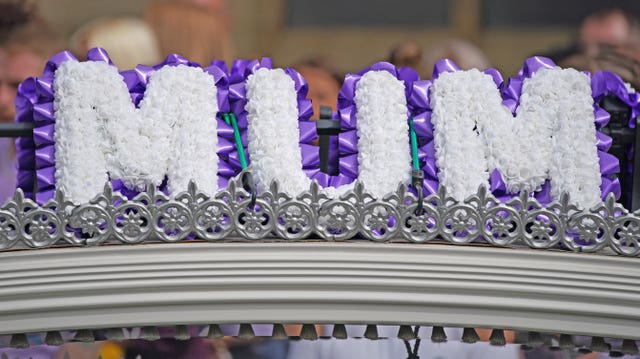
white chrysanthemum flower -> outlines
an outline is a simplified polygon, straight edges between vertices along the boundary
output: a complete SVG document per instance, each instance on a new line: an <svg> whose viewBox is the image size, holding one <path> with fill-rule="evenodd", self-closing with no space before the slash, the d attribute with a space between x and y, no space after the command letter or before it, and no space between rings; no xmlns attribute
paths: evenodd
<svg viewBox="0 0 640 359"><path fill-rule="evenodd" d="M592 206L600 201L600 171L596 143L593 107L589 77L573 69L540 69L530 78L525 79L516 118L501 103L501 97L491 77L476 70L462 71L441 74L433 83L431 101L432 105L436 155L440 181L454 198L461 200L475 193L479 185L488 183L489 173L495 169L500 171L509 192L534 191L539 189L547 178L551 178L552 196L555 200L564 192L569 193L573 202L581 206Z"/></svg>
<svg viewBox="0 0 640 359"><path fill-rule="evenodd" d="M545 105L555 110L556 120L553 137L553 143L552 158L549 169L549 176L551 180L551 194L555 200L564 192L569 194L572 202L582 207L592 207L601 201L600 192L601 179L599 160L597 149L596 131L590 80L589 76L574 69L554 69L539 73L550 78L545 83L545 90L549 97L553 96L554 101L548 101Z"/></svg>
<svg viewBox="0 0 640 359"><path fill-rule="evenodd" d="M150 163L163 168L162 178L166 172L168 179L168 188L171 195L187 190L189 181L194 180L199 189L212 196L217 190L218 157L217 152L217 124L216 115L218 111L217 92L214 78L199 67L178 66L165 66L151 75L145 96L140 105L141 121L157 123L157 129L141 124L141 136L160 139L152 143L152 150L157 158L166 162L161 167L156 160Z"/></svg>
<svg viewBox="0 0 640 359"><path fill-rule="evenodd" d="M216 95L217 91L213 78L201 69L182 66L163 68L152 74L148 90L139 110L132 103L125 83L115 67L102 62L81 62L69 61L61 64L55 74L54 91L56 170L56 187L64 192L74 203L86 203L101 191L107 179L122 179L128 187L142 189L149 184L159 185L167 174L169 178L169 189L172 194L186 190L189 179L194 179L205 192L214 194L217 186L217 124L215 117L218 109Z"/></svg>
<svg viewBox="0 0 640 359"><path fill-rule="evenodd" d="M264 190L272 181L277 179L283 191L292 195L296 195L309 188L310 181L303 171L299 146L298 113L295 88L292 79L280 69L260 69L247 79L246 85L248 102L246 106L248 122L248 148L254 173L260 190ZM386 71L373 71L363 75L356 87L357 127L359 139L358 144L359 178L372 195L380 197L395 190L400 182L407 182L410 174L410 151L408 139L407 109L403 83ZM325 188L324 193L333 198L353 188L353 183L337 188Z"/></svg>
<svg viewBox="0 0 640 359"><path fill-rule="evenodd" d="M296 195L310 188L310 180L302 170L302 158L299 145L297 94L293 80L281 69L272 69L260 68L246 79L246 93L248 101L246 105L248 126L248 150L255 178L260 191L266 190L273 180L277 180L282 191L291 195Z"/></svg>
<svg viewBox="0 0 640 359"><path fill-rule="evenodd" d="M396 190L399 184L409 182L411 171L411 152L408 135L408 115L404 83L386 71L370 71L365 73L356 85L355 98L357 123L358 145L359 179L373 196L380 198Z"/></svg>
<svg viewBox="0 0 640 359"><path fill-rule="evenodd" d="M102 62L81 62L69 61L61 64L55 73L54 92L56 172L56 188L62 190L70 200L76 203L86 203L102 190L108 179L108 171L117 169L117 151L131 151L131 146L139 145L143 147L149 144L149 139L143 139L141 143L128 142L121 148L116 148L113 144L114 139L111 135L116 132L125 139L136 135L138 121L126 85L116 68Z"/></svg>
<svg viewBox="0 0 640 359"><path fill-rule="evenodd" d="M433 110L431 120L434 127L434 144L436 161L439 171L438 175L440 184L444 186L450 195L459 200L463 200L468 196L475 193L480 185L488 186L489 169L488 158L488 149L482 137L478 135L478 122L485 118L491 118L495 113L495 107L491 108L484 104L488 101L495 102L497 98L490 92L498 92L490 76L474 69L467 71L446 72L440 74L431 87L431 106Z"/></svg>

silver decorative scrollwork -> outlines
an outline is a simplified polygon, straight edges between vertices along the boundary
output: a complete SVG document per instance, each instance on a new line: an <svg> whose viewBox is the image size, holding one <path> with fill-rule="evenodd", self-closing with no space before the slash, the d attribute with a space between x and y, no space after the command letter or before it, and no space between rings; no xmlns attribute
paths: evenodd
<svg viewBox="0 0 640 359"><path fill-rule="evenodd" d="M501 202L482 186L476 194L461 202L447 195L443 187L438 193L425 197L421 205L405 185L399 185L397 190L381 199L372 197L361 183L356 183L353 189L332 199L314 181L308 190L294 197L282 191L275 182L265 191L253 196L244 189L238 176L213 196L208 196L191 183L188 190L172 198L152 187L130 200L107 185L103 192L86 204L74 205L59 192L45 204L39 205L18 190L10 201L0 207L0 251L19 245L34 248L50 247L57 245L98 245L106 242L137 243L148 241L174 242L194 239L211 241L276 239L293 240L317 239L334 240L364 239L381 242L402 240L419 243L434 241L443 241L455 244L480 243L503 247L524 246L537 249L562 249L583 252L605 251L625 256L640 256L640 213L630 213L611 196L592 209L578 209L565 194L556 202L543 206L525 192L506 202Z"/></svg>

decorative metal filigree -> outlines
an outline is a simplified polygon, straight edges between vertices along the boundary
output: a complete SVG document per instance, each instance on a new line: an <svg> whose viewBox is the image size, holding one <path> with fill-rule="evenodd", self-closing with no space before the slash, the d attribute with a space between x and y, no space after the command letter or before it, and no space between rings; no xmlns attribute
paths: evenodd
<svg viewBox="0 0 640 359"><path fill-rule="evenodd" d="M0 208L0 250L20 245L34 248L49 247L59 244L96 245L107 242L138 243L146 241L172 242L196 239L209 241L274 239L297 240L320 238L327 240L365 239L379 242L404 240L414 242L444 241L457 244L480 243L498 246L526 246L539 249L555 248L583 252L607 251L626 256L638 256L640 252L640 216L636 213L630 213L610 195L605 201L591 209L578 209L565 194L556 202L543 206L525 192L505 203L498 200L483 186L476 194L461 202L447 195L444 188L423 199L422 207L418 205L416 196L403 185L382 199L375 198L359 183L338 198L329 198L314 181L308 190L294 197L281 190L275 182L266 191L254 196L243 188L239 177L229 182L228 187L210 198L191 183L188 190L172 198L152 187L130 200L106 184L104 191L87 204L73 205L59 192L41 207L18 190L13 198Z"/></svg>

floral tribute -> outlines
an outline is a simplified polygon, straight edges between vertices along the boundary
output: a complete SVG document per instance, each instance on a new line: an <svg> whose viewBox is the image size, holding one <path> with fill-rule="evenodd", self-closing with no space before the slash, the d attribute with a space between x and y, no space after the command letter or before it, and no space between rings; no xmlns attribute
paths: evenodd
<svg viewBox="0 0 640 359"><path fill-rule="evenodd" d="M41 77L27 79L21 84L16 102L18 122L34 122L34 138L19 139L19 186L29 196L44 204L60 188L73 203L88 203L110 181L115 190L131 197L152 185L172 196L187 189L190 179L211 196L247 167L252 172L259 192L268 189L272 181L279 181L281 191L294 196L308 189L316 180L328 197L336 197L352 189L356 179L363 183L369 193L378 199L395 190L400 183L410 184L412 169L424 171L423 191L427 195L436 193L441 185L457 200L464 200L484 185L501 201L526 191L545 204L557 199L567 192L574 203L582 207L592 207L609 193L620 194L618 159L607 153L612 140L598 130L607 124L608 114L596 105L603 96L616 95L632 108L631 128L640 109L639 97L615 75L608 73L589 74L560 68L544 57L529 58L517 76L507 81L494 69L462 71L449 59L437 62L432 80L420 80L414 71L380 62L345 78L334 117L341 125L337 152L329 155L338 165L339 173L333 176L320 171L318 148L312 144L316 136L307 82L295 70L273 68L270 59L234 61L229 72L224 62L214 61L206 68L173 54L160 64L119 72L103 49L91 49L85 62L78 62L68 51L55 55L48 62Z"/></svg>

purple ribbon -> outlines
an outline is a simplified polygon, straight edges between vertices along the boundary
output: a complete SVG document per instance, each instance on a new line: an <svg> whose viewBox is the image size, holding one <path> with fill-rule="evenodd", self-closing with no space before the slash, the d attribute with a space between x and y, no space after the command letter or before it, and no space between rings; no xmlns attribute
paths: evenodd
<svg viewBox="0 0 640 359"><path fill-rule="evenodd" d="M236 116L247 163L250 164L247 147L247 111L244 109L247 103L245 82L247 77L254 73L258 69L263 67L270 68L270 60L264 59L262 61L254 60L235 60L232 65L231 72L228 76L228 96L229 108L227 112L233 112ZM218 126L219 186L221 185L221 181L228 182L229 179L237 175L242 171L242 167L239 157L238 151L236 147L233 128L229 125L219 116L218 119Z"/></svg>
<svg viewBox="0 0 640 359"><path fill-rule="evenodd" d="M41 204L52 198L55 191L55 157L54 136L53 85L54 73L61 63L67 61L78 61L68 50L52 56L46 64L41 77L27 79L19 86L16 98L16 122L28 122L35 123L33 139L21 139L17 141L19 170L18 177L18 187L22 189L28 197L34 198L34 187L38 186L35 199ZM92 58L99 55L96 51L90 54Z"/></svg>
<svg viewBox="0 0 640 359"><path fill-rule="evenodd" d="M419 164L424 173L423 192L425 196L436 193L438 190L439 183L435 158L435 153L433 127L431 120L432 111L430 103L430 88L433 82L429 80L422 80L411 83L411 91L408 100L410 115L413 119L415 132L418 137L418 154ZM452 61L446 60L440 60L434 67L433 75L434 79L438 77L440 73L447 71L454 71L458 68Z"/></svg>
<svg viewBox="0 0 640 359"><path fill-rule="evenodd" d="M16 140L16 145L18 165L17 178L17 187L22 189L27 197L33 197L36 174L35 159L35 144L33 138L21 137ZM33 123L33 108L37 101L37 79L32 77L25 80L19 85L17 94L15 100L16 113L15 122L24 123Z"/></svg>
<svg viewBox="0 0 640 359"><path fill-rule="evenodd" d="M599 71L594 74L592 78L592 95L594 99L594 112L596 116L596 123L598 129L606 126L610 119L609 113L599 107L599 102L606 96L614 96L630 107L631 112L628 124L629 128L635 128L637 119L640 114L640 94L629 91L623 80L617 75L608 71ZM613 173L607 175L603 175L601 188L603 195L603 200L605 193L613 192L618 199L621 194L621 190L619 181ZM612 142L611 138L598 132L598 150L606 152L610 147ZM627 165L627 171L630 177L633 175L633 162L634 144L629 144L626 149L628 161ZM601 166L605 165L609 168L616 167L610 163L603 163L603 159L601 155L600 160ZM630 186L624 190L631 191ZM611 157L608 162L614 162Z"/></svg>
<svg viewBox="0 0 640 359"><path fill-rule="evenodd" d="M624 81L617 75L608 71L600 71L593 74L591 83L592 89L592 95L594 99L596 110L600 110L600 112L596 112L596 117L600 116L604 123L600 124L600 127L604 126L609 119L609 115L605 111L600 109L597 105L605 96L614 95L631 108L631 115L628 124L630 128L636 128L636 119L640 112L640 94L634 92L630 92L625 85Z"/></svg>

